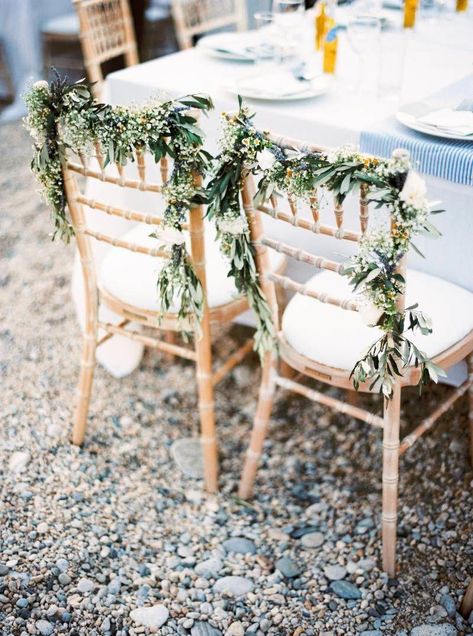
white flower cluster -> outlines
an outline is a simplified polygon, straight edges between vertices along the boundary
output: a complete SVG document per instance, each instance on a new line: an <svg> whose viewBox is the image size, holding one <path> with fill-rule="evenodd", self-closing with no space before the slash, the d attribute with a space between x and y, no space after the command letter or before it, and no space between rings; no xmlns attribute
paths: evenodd
<svg viewBox="0 0 473 636"><path fill-rule="evenodd" d="M338 163L342 161L346 161L355 158L361 159L361 155L358 154L355 146L351 144L346 144L338 148L333 149L327 153L326 158L329 163Z"/></svg>

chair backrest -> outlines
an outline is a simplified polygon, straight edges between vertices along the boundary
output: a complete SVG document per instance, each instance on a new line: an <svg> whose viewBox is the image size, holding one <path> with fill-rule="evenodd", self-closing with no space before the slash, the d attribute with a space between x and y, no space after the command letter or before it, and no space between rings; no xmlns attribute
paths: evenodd
<svg viewBox="0 0 473 636"><path fill-rule="evenodd" d="M242 187L243 204L249 225L252 241L256 248L256 263L262 287L273 309L273 316L278 316L276 286L310 297L320 302L331 304L350 311L359 311L360 305L353 297L339 298L336 294L322 293L307 287L289 276L285 276L271 272L267 253L268 247L291 258L314 267L331 271L343 276L346 264L306 251L287 242L275 240L264 233L262 215L268 215L281 224L288 224L313 235L330 237L357 245L368 230L369 216L369 206L367 198L367 185L361 185L357 194L359 209L359 230L345 227L344 218L344 207L334 196L332 207L334 223L327 222L322 218L319 192L316 187L310 194L306 203L310 211L310 216L299 212L299 203L296 196L286 195L289 211L282 210L278 203L276 196L272 195L268 203L254 203L256 190L252 173L245 177ZM267 138L291 153L331 153L330 149L265 133ZM400 294L396 302L399 312L404 308L404 294ZM405 259L401 259L397 272L402 273L405 268ZM396 226L391 223L391 232Z"/></svg>
<svg viewBox="0 0 473 636"><path fill-rule="evenodd" d="M97 84L94 90L96 97L100 95L101 86L104 79L102 66L105 62L123 55L126 66L131 66L139 63L137 48L132 18L128 0L73 0L80 22L80 36L85 66L89 81Z"/></svg>
<svg viewBox="0 0 473 636"><path fill-rule="evenodd" d="M172 13L175 25L176 35L181 49L191 48L193 44L193 36L198 35L217 29L230 26L236 26L237 30L245 30L247 27L246 4L245 0L172 0Z"/></svg>
<svg viewBox="0 0 473 636"><path fill-rule="evenodd" d="M164 228L163 216L144 213L138 210L111 205L107 198L112 195L110 188L125 188L156 196L155 208L164 210L160 196L168 181L172 166L167 156L161 157L158 167L151 156L135 148L126 168L118 163L107 163L99 143L94 143L95 150L88 156L81 155L78 159L74 154L69 152L63 164L63 174L66 199L75 235L82 266L85 284L87 306L92 316L100 296L106 297L108 292L99 289L92 248L91 239L128 250L153 257L168 259L172 257L171 240L167 248L159 239L159 234ZM153 232L157 234L156 247L127 241L94 229L90 213L86 214L84 208L99 214L122 218L135 223L148 226L149 230L142 235L147 237ZM202 287L204 297L206 293L204 227L202 205L197 205L189 210L189 221L180 224L184 234L190 235L190 246L189 261ZM82 177L107 184L107 193L101 198L88 196L81 188ZM156 326L156 314L141 309L138 314L130 308L128 312L121 307L118 312L152 326ZM195 187L200 187L202 179L197 173L194 178ZM187 324L192 328L192 315L190 320L181 324L182 329ZM115 299L107 297L108 305L112 306ZM147 175L152 172L156 174L149 179ZM163 328L167 323L167 319L164 315ZM156 296L159 291L155 288Z"/></svg>

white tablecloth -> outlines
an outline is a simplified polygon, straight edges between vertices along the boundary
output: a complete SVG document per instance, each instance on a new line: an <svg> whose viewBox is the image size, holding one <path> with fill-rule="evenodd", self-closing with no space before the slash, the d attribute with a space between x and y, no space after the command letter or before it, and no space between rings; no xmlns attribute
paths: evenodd
<svg viewBox="0 0 473 636"><path fill-rule="evenodd" d="M362 95L347 91L347 85L356 73L356 60L342 32L340 36L337 80L329 93L313 100L288 102L247 101L256 112L256 124L284 135L327 146L358 143L361 131L395 113L398 103L378 99L374 92ZM108 78L109 97L112 104L139 104L162 94L178 97L193 92L202 92L212 95L216 110L202 121L210 151L216 151L220 112L236 109L237 98L222 88L241 74L251 72L251 66L211 58L199 49L191 49L111 74ZM428 22L419 26L418 31L406 33L406 63L401 101L412 101L424 98L472 72L473 46L471 39L471 19L455 16L439 34L440 23ZM410 265L459 284L473 291L473 251L467 248L473 232L473 199L471 187L451 183L439 178L427 177L429 199L442 201L447 213L436 218L436 224L444 235L439 240L418 239L417 246L427 255L425 260L414 254L410 258ZM313 252L333 257L349 255L347 244L325 237L308 237L293 228L289 228L300 247L310 247ZM347 225L357 226L357 218L355 209L347 209ZM287 228L280 228L279 224L269 232L287 239ZM314 64L321 64L321 54L312 53ZM299 269L294 275L305 277ZM128 204L125 191L123 205Z"/></svg>

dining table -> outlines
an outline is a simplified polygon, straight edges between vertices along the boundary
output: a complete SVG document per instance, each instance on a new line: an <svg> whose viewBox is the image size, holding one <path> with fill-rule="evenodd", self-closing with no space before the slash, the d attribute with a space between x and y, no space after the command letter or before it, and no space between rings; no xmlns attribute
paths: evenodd
<svg viewBox="0 0 473 636"><path fill-rule="evenodd" d="M396 95L384 95L378 88L380 73L389 73L389 67L380 70L379 51L373 49L368 66L360 68L360 60L351 47L345 28L339 30L336 73L328 77L327 91L311 98L286 100L245 98L245 103L255 114L254 125L281 135L329 148L350 144L359 148L374 130L381 136L391 134L391 126L408 141L411 132L395 121L401 104L427 100L434 96L473 97L473 21L470 15L452 15L445 19L430 17L418 21L417 27L402 32L403 80ZM258 64L233 61L211 54L203 45L186 50L112 73L107 78L107 100L114 105L140 105L155 99L176 98L192 93L203 93L212 96L214 110L200 120L210 152L217 153L223 113L238 109L237 88L242 79L257 71ZM434 240L420 236L416 240L416 246L423 256L414 250L409 256L409 267L436 275L473 291L473 250L469 248L473 233L473 172L461 181L439 171L435 159L449 144L448 140L436 140L420 133L412 133L427 143L434 144L429 166L415 165L425 178L429 199L440 201L445 211L434 219L441 236ZM292 241L301 247L321 255L341 260L351 256L350 247L334 238L318 236L307 237L296 228L281 228L269 217L265 220L267 232L277 239L288 239L288 232L293 234ZM314 12L307 12L302 42L304 61L317 73L322 71L322 53L314 48ZM135 352L117 375L124 375L137 365L141 354L134 342ZM107 231L118 235L127 229L120 220L106 218ZM292 275L302 280L310 275L301 263L288 264ZM346 209L347 228L359 224L355 203ZM342 24L347 21L347 9L340 7L335 19ZM127 208L133 194L123 190L121 203ZM74 287L76 299L80 294L80 277L76 271ZM464 142L467 154L473 147L473 142ZM242 321L251 323L251 316L247 313ZM394 20L400 20L400 12L393 12ZM106 367L114 373L114 361Z"/></svg>

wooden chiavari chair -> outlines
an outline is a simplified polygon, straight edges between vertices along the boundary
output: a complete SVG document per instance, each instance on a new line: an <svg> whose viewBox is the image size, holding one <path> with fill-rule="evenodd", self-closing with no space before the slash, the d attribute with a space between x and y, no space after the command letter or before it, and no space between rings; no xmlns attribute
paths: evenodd
<svg viewBox="0 0 473 636"><path fill-rule="evenodd" d="M194 361L196 369L206 489L216 491L218 470L213 389L252 349L253 343L251 337L240 347L216 370L212 370L211 335L211 323L227 323L249 308L246 298L238 294L227 276L227 268L214 237L205 231L202 206L194 207L182 229L188 236L189 256L204 291L204 312L198 335L194 339L194 348L165 341L166 332L178 332L187 327L177 319L177 310L161 316L156 285L160 268L170 254L151 233L159 230L163 222L161 216L109 205L106 201L88 198L80 189L78 175L107 184L105 188L126 188L156 198L155 208L159 210L160 204L159 194L168 178L169 162L167 156L160 161L160 177L149 179L146 174L157 170L153 160L147 167L147 156L137 151L134 164L129 164L127 171L120 165L104 167L104 158L98 145L94 157L84 158L79 162L70 156L63 166L67 202L75 232L84 281L86 315L77 402L74 415L73 442L80 445L84 440L95 365L95 350L114 335L124 336L171 355ZM118 239L93 229L92 214L111 215L136 223L131 230ZM91 239L111 245L99 272L95 268ZM122 317L118 324L100 321L98 309L103 305ZM162 338L142 333L142 326L163 332ZM285 259L274 252L275 267L280 270ZM129 175L131 169L135 170L136 176ZM206 252L211 254L206 264Z"/></svg>
<svg viewBox="0 0 473 636"><path fill-rule="evenodd" d="M234 25L240 31L247 29L246 0L172 0L172 11L178 42L181 49L191 48L193 44L193 37L214 30Z"/></svg>
<svg viewBox="0 0 473 636"><path fill-rule="evenodd" d="M242 189L242 198L256 250L257 268L278 329L279 354L284 362L302 375L342 389L352 389L350 373L354 365L381 333L363 323L358 312L358 303L346 279L340 275L344 264L268 238L263 232L262 215L268 215L282 224L289 224L318 237L327 236L357 244L368 227L369 211L365 191L361 189L359 201L360 232L345 228L343 207L334 203L335 225L325 224L321 221L317 190L312 194L310 208L312 219L299 213L295 199L289 199L290 213L279 210L275 198L270 205L254 205L254 178L250 175L245 179ZM292 391L339 412L377 427L383 431L382 509L383 569L394 577L395 569L399 457L408 450L420 436L427 432L455 401L467 393L470 407L470 431L473 438L473 294L453 284L433 276L406 269L405 257L398 270L407 277L406 293L397 299L399 311L409 304L416 302L433 321L433 333L427 336L410 336L419 347L418 337L424 338L420 347L444 370L467 358L469 371L468 379L459 387L453 390L445 401L419 423L411 433L400 439L401 387L418 384L420 368L409 367L395 384L392 399L384 401L383 417L309 387L293 379L278 374L275 353L266 354L254 423L239 487L239 495L245 499L251 496L259 460L261 456L276 387ZM323 270L302 284L268 270L268 249L275 250L295 260ZM285 310L279 327L276 291L277 285L295 293ZM270 135L273 141L292 150L321 151L325 149ZM360 391L369 392L368 383L360 387Z"/></svg>
<svg viewBox="0 0 473 636"><path fill-rule="evenodd" d="M96 97L100 96L104 78L102 65L110 60L123 56L126 67L136 65L139 61L133 23L128 0L73 0L80 22L80 38L84 59L84 63L89 81L94 83L94 90Z"/></svg>

